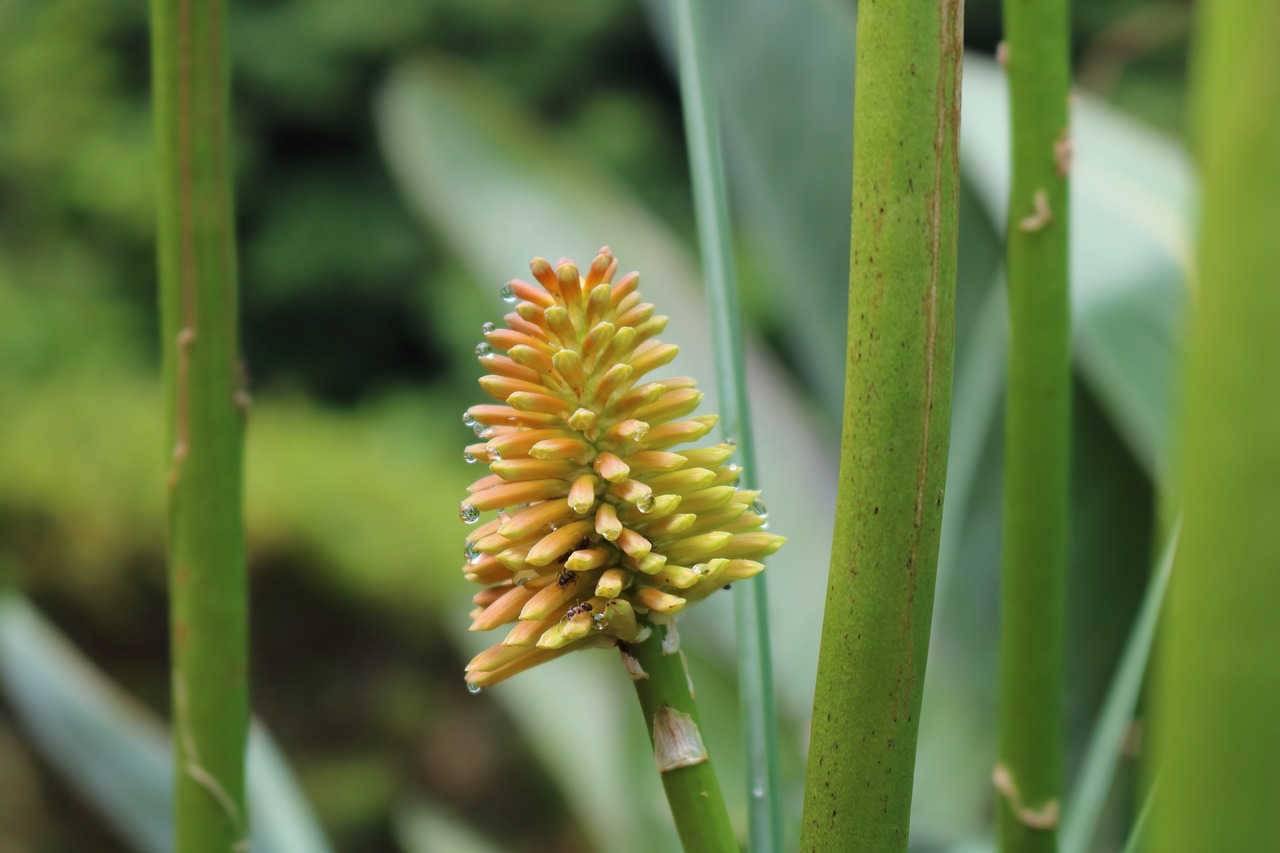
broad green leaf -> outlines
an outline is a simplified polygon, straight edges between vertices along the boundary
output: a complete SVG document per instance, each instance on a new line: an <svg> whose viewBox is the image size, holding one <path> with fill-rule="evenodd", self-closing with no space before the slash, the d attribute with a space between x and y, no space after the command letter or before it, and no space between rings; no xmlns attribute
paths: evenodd
<svg viewBox="0 0 1280 853"><path fill-rule="evenodd" d="M159 720L93 667L61 634L21 597L11 594L0 598L0 686L26 732L48 762L109 822L131 847L143 853L164 853L172 848L172 766L169 733ZM262 853L326 853L331 850L309 810L276 744L260 725L251 729L248 764L253 849Z"/></svg>

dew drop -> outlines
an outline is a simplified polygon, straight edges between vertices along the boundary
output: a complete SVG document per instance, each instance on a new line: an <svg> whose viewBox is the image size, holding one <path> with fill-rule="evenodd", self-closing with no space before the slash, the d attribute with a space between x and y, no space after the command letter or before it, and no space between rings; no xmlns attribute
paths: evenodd
<svg viewBox="0 0 1280 853"><path fill-rule="evenodd" d="M498 518L500 522L504 522L509 519L509 515L508 511L504 508L498 510Z"/></svg>
<svg viewBox="0 0 1280 853"><path fill-rule="evenodd" d="M469 450L464 450L463 457L464 461L468 464L473 464L478 461L478 457L474 456Z"/></svg>
<svg viewBox="0 0 1280 853"><path fill-rule="evenodd" d="M723 443L732 447L737 447L738 443L737 438L729 437L724 439Z"/></svg>
<svg viewBox="0 0 1280 853"><path fill-rule="evenodd" d="M492 322L486 322L481 326L482 333L486 335L496 330L496 324Z"/></svg>
<svg viewBox="0 0 1280 853"><path fill-rule="evenodd" d="M635 505L639 512L647 514L653 510L656 502L651 492L642 496L637 499Z"/></svg>
<svg viewBox="0 0 1280 853"><path fill-rule="evenodd" d="M487 342L482 342L477 345L475 350L477 357L481 358L493 354L493 346Z"/></svg>
<svg viewBox="0 0 1280 853"><path fill-rule="evenodd" d="M594 614L592 617L592 626L595 631L603 631L605 627L605 620L603 614Z"/></svg>
<svg viewBox="0 0 1280 853"><path fill-rule="evenodd" d="M644 440L648 433L648 429L647 425L642 427L638 427L632 431L630 437L632 441L640 442Z"/></svg>
<svg viewBox="0 0 1280 853"><path fill-rule="evenodd" d="M510 283L506 283L500 290L500 296L503 301L507 303L513 303L518 300Z"/></svg>
<svg viewBox="0 0 1280 853"><path fill-rule="evenodd" d="M707 566L704 562L693 565L692 570L695 574L700 576L703 575L707 572Z"/></svg>
<svg viewBox="0 0 1280 853"><path fill-rule="evenodd" d="M499 461L502 459L501 454L497 447L490 445L486 445L486 455L490 461Z"/></svg>
<svg viewBox="0 0 1280 853"><path fill-rule="evenodd" d="M468 692L474 695L480 693L482 689L480 685L471 682L467 682L467 688Z"/></svg>
<svg viewBox="0 0 1280 853"><path fill-rule="evenodd" d="M768 508L762 500L758 498L751 504L750 511L762 519L768 518Z"/></svg>
<svg viewBox="0 0 1280 853"><path fill-rule="evenodd" d="M468 562L473 565L479 562L482 556L481 552L479 552L474 543L467 541L464 551L464 555Z"/></svg>
<svg viewBox="0 0 1280 853"><path fill-rule="evenodd" d="M469 427L473 427L477 425L477 421L473 414L469 411L464 411L462 418L463 425Z"/></svg>
<svg viewBox="0 0 1280 853"><path fill-rule="evenodd" d="M727 471L734 475L730 485L735 488L739 487L741 483L741 473L743 469L742 466L735 464L731 464L727 466Z"/></svg>
<svg viewBox="0 0 1280 853"><path fill-rule="evenodd" d="M474 434L478 437L488 439L493 433L492 427L477 422L472 424L471 424Z"/></svg>
<svg viewBox="0 0 1280 853"><path fill-rule="evenodd" d="M462 503L460 507L459 516L461 520L468 524L473 524L477 522L480 516L480 512L475 507L468 503Z"/></svg>

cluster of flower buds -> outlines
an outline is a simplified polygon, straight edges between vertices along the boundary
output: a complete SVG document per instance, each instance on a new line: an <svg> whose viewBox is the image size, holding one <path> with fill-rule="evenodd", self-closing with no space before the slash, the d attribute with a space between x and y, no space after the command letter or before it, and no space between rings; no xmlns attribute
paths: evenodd
<svg viewBox="0 0 1280 853"><path fill-rule="evenodd" d="M759 560L777 550L786 540L765 531L767 511L757 492L738 488L741 468L731 463L733 442L696 449L672 449L703 438L715 425L716 417L689 417L703 398L691 378L652 380L647 376L672 361L678 348L656 340L667 322L636 292L640 276L633 272L614 282L617 262L604 247L583 276L573 262L536 259L530 265L536 284L514 279L503 288L503 300L514 305L504 328L486 323L477 353L487 373L479 385L498 402L470 407L462 418L480 440L465 449L466 461L486 463L490 473L472 484L459 516L474 525L490 510L498 513L467 536L464 576L485 588L474 597L473 631L515 623L503 640L475 657L467 667L467 683L474 691L574 649L643 641L652 623L668 621L686 605L762 570Z"/></svg>

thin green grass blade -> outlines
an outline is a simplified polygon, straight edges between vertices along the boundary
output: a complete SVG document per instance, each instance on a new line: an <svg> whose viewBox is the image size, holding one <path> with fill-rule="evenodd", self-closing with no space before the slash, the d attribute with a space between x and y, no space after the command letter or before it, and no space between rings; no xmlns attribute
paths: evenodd
<svg viewBox="0 0 1280 853"><path fill-rule="evenodd" d="M1061 840L1061 853L1087 853L1113 780L1129 725L1133 717L1145 675L1176 552L1179 525L1175 524L1146 592L1095 727L1075 787L1069 800ZM1149 797L1142 814L1149 808Z"/></svg>
<svg viewBox="0 0 1280 853"><path fill-rule="evenodd" d="M708 51L701 23L699 0L673 0L672 7L679 65L679 75L699 239L711 313L722 435L737 442L746 489L757 488L754 442L746 392L745 363L716 106L708 70ZM776 731L777 727L765 578L764 573L738 586L733 599L739 643L740 700L746 741L750 851L778 851L782 842Z"/></svg>
<svg viewBox="0 0 1280 853"><path fill-rule="evenodd" d="M1142 808L1134 824L1122 853L1138 853L1145 848L1148 833L1149 821L1158 785L1158 774L1149 789Z"/></svg>

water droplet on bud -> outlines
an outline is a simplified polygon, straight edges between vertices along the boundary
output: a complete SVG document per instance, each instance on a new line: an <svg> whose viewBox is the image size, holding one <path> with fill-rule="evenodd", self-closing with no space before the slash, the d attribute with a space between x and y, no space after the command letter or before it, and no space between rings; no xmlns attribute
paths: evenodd
<svg viewBox="0 0 1280 853"><path fill-rule="evenodd" d="M500 461L502 458L499 450L495 447L489 444L486 448L486 455L490 461Z"/></svg>
<svg viewBox="0 0 1280 853"><path fill-rule="evenodd" d="M482 333L486 335L496 330L496 324L492 322L485 322L482 326Z"/></svg>
<svg viewBox="0 0 1280 853"><path fill-rule="evenodd" d="M464 449L463 460L468 464L473 464L477 462L478 458L469 451Z"/></svg>
<svg viewBox="0 0 1280 853"><path fill-rule="evenodd" d="M462 422L464 426L473 427L477 425L477 421L473 414L469 411L465 411L462 416Z"/></svg>
<svg viewBox="0 0 1280 853"><path fill-rule="evenodd" d="M480 512L469 503L462 503L460 507L459 516L461 520L468 524L473 524L477 522L480 516Z"/></svg>
<svg viewBox="0 0 1280 853"><path fill-rule="evenodd" d="M639 512L647 514L653 510L656 502L651 492L642 496L637 499L635 505Z"/></svg>
<svg viewBox="0 0 1280 853"><path fill-rule="evenodd" d="M469 682L467 682L467 689L469 693L473 694L479 694L482 689L480 685Z"/></svg>
<svg viewBox="0 0 1280 853"><path fill-rule="evenodd" d="M482 342L477 345L475 350L477 357L481 358L493 354L493 346L487 342Z"/></svg>
<svg viewBox="0 0 1280 853"><path fill-rule="evenodd" d="M473 542L467 542L464 551L464 555L469 564L477 564L483 555L478 551Z"/></svg>
<svg viewBox="0 0 1280 853"><path fill-rule="evenodd" d="M506 283L500 290L500 296L503 301L507 303L513 303L517 301L517 298L510 283Z"/></svg>
<svg viewBox="0 0 1280 853"><path fill-rule="evenodd" d="M768 515L768 508L762 500L757 499L751 504L750 511L762 520L761 528L763 529L768 527L767 519Z"/></svg>

